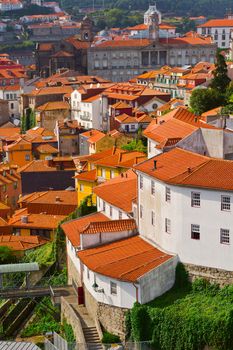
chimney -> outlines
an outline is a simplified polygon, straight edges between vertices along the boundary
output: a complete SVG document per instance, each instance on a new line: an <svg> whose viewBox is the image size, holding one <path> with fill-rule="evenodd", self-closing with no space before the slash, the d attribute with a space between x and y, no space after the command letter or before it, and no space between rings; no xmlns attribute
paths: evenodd
<svg viewBox="0 0 233 350"><path fill-rule="evenodd" d="M21 223L28 223L28 216L26 215L22 216L21 217Z"/></svg>
<svg viewBox="0 0 233 350"><path fill-rule="evenodd" d="M156 170L157 168L157 160L154 160L154 166L153 170Z"/></svg>
<svg viewBox="0 0 233 350"><path fill-rule="evenodd" d="M55 200L56 202L60 202L60 197L58 196L56 196Z"/></svg>
<svg viewBox="0 0 233 350"><path fill-rule="evenodd" d="M198 122L198 118L196 116L194 119L195 124L196 123Z"/></svg>
<svg viewBox="0 0 233 350"><path fill-rule="evenodd" d="M192 171L190 167L187 168L188 173L191 173Z"/></svg>

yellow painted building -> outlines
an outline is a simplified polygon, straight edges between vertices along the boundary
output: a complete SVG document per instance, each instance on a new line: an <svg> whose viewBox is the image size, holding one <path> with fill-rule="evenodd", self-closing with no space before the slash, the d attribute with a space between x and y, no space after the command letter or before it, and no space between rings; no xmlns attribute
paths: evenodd
<svg viewBox="0 0 233 350"><path fill-rule="evenodd" d="M78 203L78 207L79 207L81 203L87 196L92 195L92 204L96 206L96 196L93 192L93 188L98 185L97 184L97 174L96 169L78 174L75 177L76 183L76 187Z"/></svg>
<svg viewBox="0 0 233 350"><path fill-rule="evenodd" d="M3 147L6 154L7 161L11 164L12 163L16 164L20 167L25 165L33 160L32 155L32 146L31 142L27 141L23 137L19 137L19 139L15 141L11 144Z"/></svg>
<svg viewBox="0 0 233 350"><path fill-rule="evenodd" d="M146 155L144 153L136 151L129 152L113 147L114 148L92 155L88 156L85 158L80 158L80 163L76 164L81 168L80 164L82 163L85 164L86 171L79 172L75 177L76 181L76 188L78 200L78 208L83 200L86 196L92 195L92 201L95 206L96 204L96 196L93 192L93 188L99 184L116 177L125 172L131 168L136 164L146 159Z"/></svg>

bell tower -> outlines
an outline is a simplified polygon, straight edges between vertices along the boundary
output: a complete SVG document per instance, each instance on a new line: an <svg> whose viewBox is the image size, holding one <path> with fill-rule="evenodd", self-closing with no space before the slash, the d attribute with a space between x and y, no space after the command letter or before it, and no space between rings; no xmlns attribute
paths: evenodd
<svg viewBox="0 0 233 350"><path fill-rule="evenodd" d="M158 13L154 11L148 16L148 20L149 38L150 40L157 41L159 40L159 21L160 21Z"/></svg>
<svg viewBox="0 0 233 350"><path fill-rule="evenodd" d="M91 19L86 16L85 16L82 21L81 24L81 41L84 41L89 42L93 41L93 23Z"/></svg>

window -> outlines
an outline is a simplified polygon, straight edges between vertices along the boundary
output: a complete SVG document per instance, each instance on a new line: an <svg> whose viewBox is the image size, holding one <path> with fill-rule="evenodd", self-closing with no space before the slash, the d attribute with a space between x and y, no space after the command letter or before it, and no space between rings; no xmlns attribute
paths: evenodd
<svg viewBox="0 0 233 350"><path fill-rule="evenodd" d="M88 267L87 269L87 278L89 281L90 277L90 273Z"/></svg>
<svg viewBox="0 0 233 350"><path fill-rule="evenodd" d="M153 211L151 211L151 222L152 226L155 226L155 212Z"/></svg>
<svg viewBox="0 0 233 350"><path fill-rule="evenodd" d="M171 233L171 220L167 218L165 218L165 232L167 233Z"/></svg>
<svg viewBox="0 0 233 350"><path fill-rule="evenodd" d="M149 139L148 144L148 150L150 154L151 151L151 141Z"/></svg>
<svg viewBox="0 0 233 350"><path fill-rule="evenodd" d="M221 210L224 211L230 211L230 204L231 206L230 201L230 196L221 196Z"/></svg>
<svg viewBox="0 0 233 350"><path fill-rule="evenodd" d="M194 239L199 240L200 238L200 225L192 224L191 225L191 238Z"/></svg>
<svg viewBox="0 0 233 350"><path fill-rule="evenodd" d="M119 211L119 220L123 219L122 218L122 213L123 212Z"/></svg>
<svg viewBox="0 0 233 350"><path fill-rule="evenodd" d="M155 183L152 179L151 184L151 193L154 197L155 193Z"/></svg>
<svg viewBox="0 0 233 350"><path fill-rule="evenodd" d="M14 189L17 189L18 186L17 182L14 182Z"/></svg>
<svg viewBox="0 0 233 350"><path fill-rule="evenodd" d="M114 282L110 281L110 293L113 295L117 295L117 284Z"/></svg>
<svg viewBox="0 0 233 350"><path fill-rule="evenodd" d="M166 187L165 192L165 198L166 202L170 202L171 200L171 191L169 187Z"/></svg>
<svg viewBox="0 0 233 350"><path fill-rule="evenodd" d="M3 185L2 187L2 191L5 192L6 192L6 185Z"/></svg>
<svg viewBox="0 0 233 350"><path fill-rule="evenodd" d="M230 244L230 231L227 229L220 229L220 243L223 244Z"/></svg>
<svg viewBox="0 0 233 350"><path fill-rule="evenodd" d="M105 211L106 207L105 202L103 202L103 211Z"/></svg>
<svg viewBox="0 0 233 350"><path fill-rule="evenodd" d="M191 192L191 206L194 207L200 207L200 193L196 192Z"/></svg>
<svg viewBox="0 0 233 350"><path fill-rule="evenodd" d="M143 216L143 207L144 206L140 205L140 218L144 217Z"/></svg>
<svg viewBox="0 0 233 350"><path fill-rule="evenodd" d="M110 178L114 178L115 172L114 174L114 170L111 170L110 173Z"/></svg>
<svg viewBox="0 0 233 350"><path fill-rule="evenodd" d="M112 217L112 205L111 207L110 205L109 210L110 217Z"/></svg>
<svg viewBox="0 0 233 350"><path fill-rule="evenodd" d="M80 184L80 192L83 192L84 190L84 185L82 184Z"/></svg>
<svg viewBox="0 0 233 350"><path fill-rule="evenodd" d="M143 178L141 174L140 177L140 189L143 189Z"/></svg>
<svg viewBox="0 0 233 350"><path fill-rule="evenodd" d="M25 156L25 160L28 161L30 160L30 155L28 154L26 155Z"/></svg>

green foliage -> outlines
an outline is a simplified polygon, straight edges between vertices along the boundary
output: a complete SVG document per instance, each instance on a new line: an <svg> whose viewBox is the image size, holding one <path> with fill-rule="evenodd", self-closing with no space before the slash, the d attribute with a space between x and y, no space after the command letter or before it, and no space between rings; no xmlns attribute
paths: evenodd
<svg viewBox="0 0 233 350"><path fill-rule="evenodd" d="M72 343L76 341L76 339L71 325L67 323L66 319L64 319L63 322L61 330L62 335L66 340L68 343Z"/></svg>
<svg viewBox="0 0 233 350"><path fill-rule="evenodd" d="M14 255L14 251L10 248L6 246L1 246L0 249L0 264L8 264L12 263L17 262L16 256Z"/></svg>
<svg viewBox="0 0 233 350"><path fill-rule="evenodd" d="M50 242L34 250L29 253L23 258L23 262L36 262L39 264L40 268L43 267L47 267L52 265L56 260L55 244L54 242Z"/></svg>
<svg viewBox="0 0 233 350"><path fill-rule="evenodd" d="M230 79L227 74L228 73L227 66L224 56L218 51L216 55L216 68L213 73L214 77L212 80L211 84L211 88L216 90L220 92L218 93L225 93L228 86L231 80Z"/></svg>
<svg viewBox="0 0 233 350"><path fill-rule="evenodd" d="M209 88L207 89L195 89L192 93L192 94L190 98L190 104L192 111L198 115L200 115L205 112L212 109L222 105L224 102L224 97L221 93L216 90Z"/></svg>
<svg viewBox="0 0 233 350"><path fill-rule="evenodd" d="M142 140L139 140L133 139L131 142L121 147L123 150L132 151L137 151L146 153L147 151L147 147L143 144Z"/></svg>
<svg viewBox="0 0 233 350"><path fill-rule="evenodd" d="M30 129L36 126L36 121L35 112L31 110L30 109L29 122L29 129Z"/></svg>
<svg viewBox="0 0 233 350"><path fill-rule="evenodd" d="M132 327L131 322L131 314L130 310L128 310L125 316L125 321L126 335L125 333L126 340L127 340L131 339L131 331Z"/></svg>
<svg viewBox="0 0 233 350"><path fill-rule="evenodd" d="M40 304L37 305L34 310L35 317L31 323L22 331L21 336L24 337L28 337L45 334L47 332L53 332L51 331L59 332L61 328L60 322L56 321L54 318L53 312L57 312L58 310L53 306L49 297L45 297Z"/></svg>
<svg viewBox="0 0 233 350"><path fill-rule="evenodd" d="M203 279L198 279L193 282L191 288L187 278L187 274L180 264L177 270L177 280L175 285L171 290L147 305L136 304L130 312L131 326L131 330L134 340L139 341L147 340L152 342L156 349L165 350L201 350L207 345L216 350L228 350L232 349L233 339L233 285L228 286L221 289L215 284L211 284Z"/></svg>
<svg viewBox="0 0 233 350"><path fill-rule="evenodd" d="M103 334L103 336L101 342L104 344L110 344L119 343L121 342L119 336L105 331Z"/></svg>

